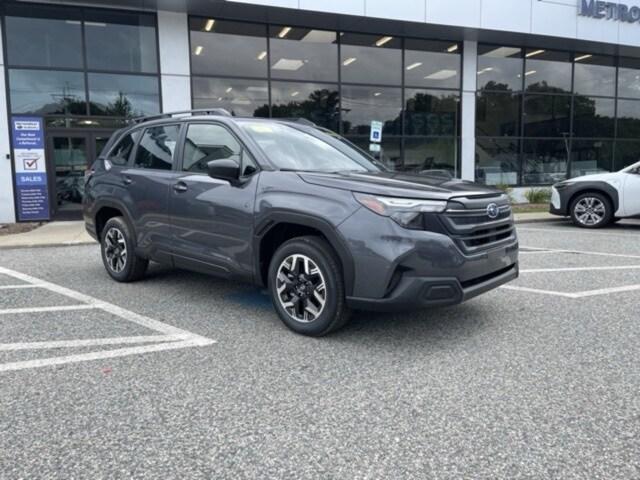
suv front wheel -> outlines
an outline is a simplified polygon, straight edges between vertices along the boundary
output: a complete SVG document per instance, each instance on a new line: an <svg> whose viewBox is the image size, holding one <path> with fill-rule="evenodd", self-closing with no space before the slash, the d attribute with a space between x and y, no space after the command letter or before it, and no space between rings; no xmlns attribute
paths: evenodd
<svg viewBox="0 0 640 480"><path fill-rule="evenodd" d="M345 289L340 264L330 246L322 238L311 236L304 236L287 241L279 247L271 260L268 275L269 289L275 309L283 322L295 332L310 336L323 336L343 326L349 318L349 312L345 302Z"/></svg>
<svg viewBox="0 0 640 480"><path fill-rule="evenodd" d="M119 282L131 282L139 279L143 277L148 266L148 260L140 257L135 254L134 243L133 237L128 226L122 217L114 217L109 219L102 230L101 237L101 250L103 263L109 275L115 280Z"/></svg>

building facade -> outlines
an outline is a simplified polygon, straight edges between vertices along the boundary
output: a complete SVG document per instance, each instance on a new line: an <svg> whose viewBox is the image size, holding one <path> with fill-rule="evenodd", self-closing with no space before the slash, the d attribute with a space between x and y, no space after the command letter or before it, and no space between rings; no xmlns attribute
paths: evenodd
<svg viewBox="0 0 640 480"><path fill-rule="evenodd" d="M5 2L0 6L2 47L0 57L0 222L78 218L85 170L112 133L132 117L197 108L224 107L236 115L283 118L303 118L340 133L398 171L446 171L458 177L522 191L575 176L619 169L640 159L640 4L577 0L284 0L224 1L125 0L82 2ZM371 122L382 124L382 141L370 143Z"/></svg>

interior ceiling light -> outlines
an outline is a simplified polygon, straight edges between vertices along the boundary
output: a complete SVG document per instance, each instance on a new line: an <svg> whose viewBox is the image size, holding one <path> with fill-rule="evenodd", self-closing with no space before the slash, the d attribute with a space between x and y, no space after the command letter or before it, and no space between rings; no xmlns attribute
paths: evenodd
<svg viewBox="0 0 640 480"><path fill-rule="evenodd" d="M439 71L438 71L424 77L424 79L433 80L443 80L451 78L457 75L457 71L455 70L448 69L444 69Z"/></svg>
<svg viewBox="0 0 640 480"><path fill-rule="evenodd" d="M484 73L492 71L494 69L491 67L487 67L477 72L478 75L484 74Z"/></svg>
<svg viewBox="0 0 640 480"><path fill-rule="evenodd" d="M292 28L290 27L283 27L277 36L280 38L285 38L290 32Z"/></svg>
<svg viewBox="0 0 640 480"><path fill-rule="evenodd" d="M295 91L291 93L291 97L295 97L299 95L300 92L299 91Z"/></svg>
<svg viewBox="0 0 640 480"><path fill-rule="evenodd" d="M344 66L348 66L355 62L358 59L354 57L352 57L345 60L344 60L343 64Z"/></svg>
<svg viewBox="0 0 640 480"><path fill-rule="evenodd" d="M576 62L588 59L592 57L594 55L589 54L585 54L583 55L575 58L575 60Z"/></svg>
<svg viewBox="0 0 640 480"><path fill-rule="evenodd" d="M203 46L199 45L197 46L196 47L194 52L195 54L196 55L200 56L203 50Z"/></svg>
<svg viewBox="0 0 640 480"><path fill-rule="evenodd" d="M376 47L380 47L384 45L393 39L393 37L389 36L386 36L382 37L375 42Z"/></svg>
<svg viewBox="0 0 640 480"><path fill-rule="evenodd" d="M323 43L328 44L335 43L336 39L336 35L335 32L319 30L310 30L301 40L301 42L316 43Z"/></svg>
<svg viewBox="0 0 640 480"><path fill-rule="evenodd" d="M374 95L376 97L381 96L382 93L380 92L375 92Z"/></svg>
<svg viewBox="0 0 640 480"><path fill-rule="evenodd" d="M454 44L447 48L447 52L451 53L457 51L459 47L458 44Z"/></svg>
<svg viewBox="0 0 640 480"><path fill-rule="evenodd" d="M209 32L212 30L215 23L215 20L213 19L208 19L204 27L205 31Z"/></svg>
<svg viewBox="0 0 640 480"><path fill-rule="evenodd" d="M544 53L545 53L545 50L539 49L541 50L537 50L527 53L526 56L528 58Z"/></svg>
<svg viewBox="0 0 640 480"><path fill-rule="evenodd" d="M263 60L267 55L267 51L263 51L257 56L257 60Z"/></svg>
<svg viewBox="0 0 640 480"><path fill-rule="evenodd" d="M500 47L484 54L483 56L487 57L496 58L504 58L512 56L520 53L521 49L512 47Z"/></svg>
<svg viewBox="0 0 640 480"><path fill-rule="evenodd" d="M530 70L525 73L525 76L529 76L534 74L538 72L535 70Z"/></svg>
<svg viewBox="0 0 640 480"><path fill-rule="evenodd" d="M272 67L274 70L291 71L296 71L300 69L304 64L303 60L292 59L288 59L282 58L275 63Z"/></svg>
<svg viewBox="0 0 640 480"><path fill-rule="evenodd" d="M406 70L412 70L422 65L422 62L416 62L406 67Z"/></svg>
<svg viewBox="0 0 640 480"><path fill-rule="evenodd" d="M225 91L226 93L230 93L233 89L233 87L228 87Z"/></svg>

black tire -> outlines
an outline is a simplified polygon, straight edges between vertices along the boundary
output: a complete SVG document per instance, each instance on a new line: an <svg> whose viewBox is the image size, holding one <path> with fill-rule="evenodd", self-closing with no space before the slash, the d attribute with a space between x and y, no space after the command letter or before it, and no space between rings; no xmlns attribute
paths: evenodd
<svg viewBox="0 0 640 480"><path fill-rule="evenodd" d="M588 228L593 229L602 228L610 224L613 219L613 207L611 202L608 197L600 193L594 192L586 192L578 195L572 202L570 208L570 215L574 224L582 228ZM590 199L595 199L594 205L598 205L598 210L594 212L600 219L595 221L593 216L587 215L586 221L581 217L584 213L585 202L589 202Z"/></svg>
<svg viewBox="0 0 640 480"><path fill-rule="evenodd" d="M113 217L107 221L101 233L101 251L103 263L108 274L115 280L119 282L132 282L140 279L145 275L148 265L148 260L140 257L135 254L135 241L128 225L122 217ZM114 239L118 239L115 243L122 244L118 235L120 234L126 248L126 254L125 259L121 257L121 261L114 263L114 256L109 257L109 252L113 253L113 249L109 246L114 245Z"/></svg>
<svg viewBox="0 0 640 480"><path fill-rule="evenodd" d="M268 285L274 307L279 316L286 326L297 333L309 336L320 337L328 334L344 326L349 318L350 312L346 305L345 294L345 289L341 265L337 257L328 243L319 237L313 236L304 236L287 241L278 248L271 260L268 273ZM278 272L286 259L291 259L293 255L304 256L311 260L320 273L307 277L311 283L306 283L308 295L303 292L307 299L313 298L317 291L319 295L325 294L323 307L318 310L319 314L314 318L305 321L294 318L294 315L307 314L305 304L310 300L297 301L290 314L283 304L285 303L278 292ZM285 297L296 288L292 285L282 292ZM296 284L300 288L305 288L305 282L296 277ZM317 288L324 278L324 292ZM317 310L317 304L310 305ZM295 309L303 310L300 314Z"/></svg>

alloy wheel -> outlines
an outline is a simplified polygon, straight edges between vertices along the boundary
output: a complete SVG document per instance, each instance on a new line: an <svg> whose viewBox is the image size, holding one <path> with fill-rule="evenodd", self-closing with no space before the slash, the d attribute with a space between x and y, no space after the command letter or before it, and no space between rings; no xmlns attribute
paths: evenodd
<svg viewBox="0 0 640 480"><path fill-rule="evenodd" d="M118 273L122 272L126 265L128 252L124 236L118 228L110 227L104 238L104 251L108 266L113 272Z"/></svg>
<svg viewBox="0 0 640 480"><path fill-rule="evenodd" d="M318 318L324 309L327 298L326 283L321 270L313 260L303 254L294 254L285 258L278 268L276 280L276 287L278 299L283 308L291 318L299 322L306 323L312 322Z"/></svg>
<svg viewBox="0 0 640 480"><path fill-rule="evenodd" d="M606 214L606 207L602 201L595 197L584 197L577 202L574 208L575 217L582 225L593 226L602 222Z"/></svg>

